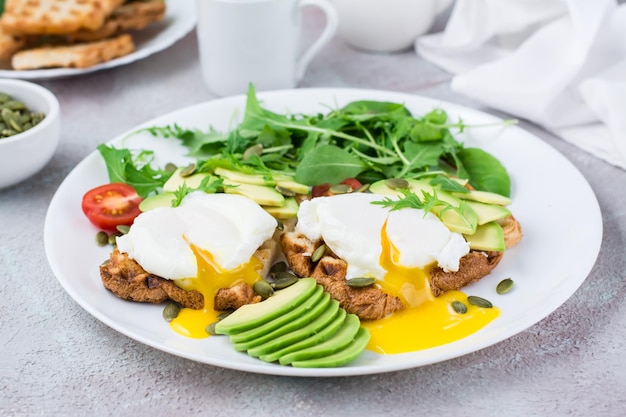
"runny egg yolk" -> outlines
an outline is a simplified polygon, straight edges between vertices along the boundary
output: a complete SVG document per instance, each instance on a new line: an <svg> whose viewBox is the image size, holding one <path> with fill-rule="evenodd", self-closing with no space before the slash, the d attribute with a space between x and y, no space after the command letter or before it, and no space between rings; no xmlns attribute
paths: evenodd
<svg viewBox="0 0 626 417"><path fill-rule="evenodd" d="M209 335L206 330L207 326L216 321L219 313L214 308L214 298L219 288L227 288L243 282L251 285L260 278L259 272L263 264L253 255L250 261L230 270L224 270L218 266L209 252L190 244L198 263L198 276L194 278L176 280L177 285L186 290L196 290L204 295L204 308L197 310L186 308L181 309L178 316L170 322L171 329L181 335L192 338L205 338Z"/></svg>
<svg viewBox="0 0 626 417"><path fill-rule="evenodd" d="M485 309L470 305L466 301L466 297L461 291L450 291L438 297L433 297L430 287L428 270L398 265L399 253L387 236L385 223L381 230L382 253L380 259L380 264L386 271L385 278L377 283L385 292L399 297L406 308L380 320L362 322L362 325L368 328L371 336L367 348L378 353L387 354L403 353L431 348L455 341L474 333L484 327L499 315L499 310L495 308ZM468 308L466 314L458 314L452 309L451 303L456 300L463 302Z"/></svg>

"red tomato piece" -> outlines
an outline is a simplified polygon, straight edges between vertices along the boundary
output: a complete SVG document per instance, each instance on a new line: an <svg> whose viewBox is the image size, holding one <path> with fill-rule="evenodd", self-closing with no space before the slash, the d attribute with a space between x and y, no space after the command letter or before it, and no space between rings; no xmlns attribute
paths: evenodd
<svg viewBox="0 0 626 417"><path fill-rule="evenodd" d="M330 188L330 184L329 183L325 183L319 185L313 186L311 192L312 198L329 195L328 194Z"/></svg>
<svg viewBox="0 0 626 417"><path fill-rule="evenodd" d="M354 191L360 188L363 185L355 178L347 178L340 183L343 184L347 185L351 187L352 191Z"/></svg>
<svg viewBox="0 0 626 417"><path fill-rule="evenodd" d="M82 200L82 210L92 224L104 230L115 230L118 225L125 225L130 226L134 220L141 212L139 209L139 203L143 200L132 186L122 183L110 183L92 189L86 192Z"/></svg>

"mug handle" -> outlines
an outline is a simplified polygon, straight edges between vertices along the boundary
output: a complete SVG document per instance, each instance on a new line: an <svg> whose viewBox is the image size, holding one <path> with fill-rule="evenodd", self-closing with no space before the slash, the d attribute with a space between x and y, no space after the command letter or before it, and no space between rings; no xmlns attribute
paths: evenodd
<svg viewBox="0 0 626 417"><path fill-rule="evenodd" d="M296 63L296 81L299 82L303 77L306 69L312 59L331 39L336 33L338 26L338 16L336 10L328 0L302 0L297 7L302 8L308 6L314 6L320 8L324 13L326 17L326 26L318 38L302 55Z"/></svg>

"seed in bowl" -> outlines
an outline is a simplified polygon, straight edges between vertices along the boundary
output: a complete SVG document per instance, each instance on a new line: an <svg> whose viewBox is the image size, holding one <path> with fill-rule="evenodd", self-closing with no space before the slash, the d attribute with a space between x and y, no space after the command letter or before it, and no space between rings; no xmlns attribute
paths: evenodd
<svg viewBox="0 0 626 417"><path fill-rule="evenodd" d="M31 111L23 102L16 100L8 94L0 92L0 139L12 136L23 132L31 128L42 121L45 117L44 113Z"/></svg>

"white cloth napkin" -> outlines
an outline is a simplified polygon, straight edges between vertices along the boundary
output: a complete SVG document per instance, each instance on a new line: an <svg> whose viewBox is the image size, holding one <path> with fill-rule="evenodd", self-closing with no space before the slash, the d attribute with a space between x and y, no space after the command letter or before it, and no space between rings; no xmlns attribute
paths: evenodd
<svg viewBox="0 0 626 417"><path fill-rule="evenodd" d="M618 4L617 0L457 0L443 32L419 37L415 45L418 54L455 75L451 84L452 90L473 98L489 106L537 123L583 149L626 170L626 4Z"/></svg>

